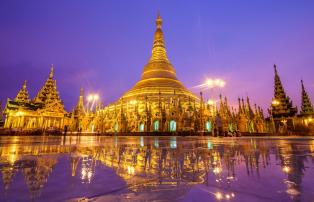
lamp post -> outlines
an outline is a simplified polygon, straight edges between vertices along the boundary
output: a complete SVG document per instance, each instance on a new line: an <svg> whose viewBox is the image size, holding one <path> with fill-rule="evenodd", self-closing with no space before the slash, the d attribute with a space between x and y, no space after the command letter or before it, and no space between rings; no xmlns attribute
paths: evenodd
<svg viewBox="0 0 314 202"><path fill-rule="evenodd" d="M273 127L273 133L277 132L276 131L276 128L274 119L273 114L273 107L275 107L279 105L280 103L281 102L275 99L273 99L271 103L271 111L270 109L271 115L271 120Z"/></svg>
<svg viewBox="0 0 314 202"><path fill-rule="evenodd" d="M89 94L87 98L88 103L87 104L87 111L93 111L93 109L96 103L99 99L99 95L97 94ZM90 104L90 108L89 106Z"/></svg>
<svg viewBox="0 0 314 202"><path fill-rule="evenodd" d="M218 78L214 79L207 79L203 85L207 87L209 90L210 88L211 94L210 98L211 97L213 97L213 92L214 88L223 88L226 84L227 83L223 80Z"/></svg>
<svg viewBox="0 0 314 202"><path fill-rule="evenodd" d="M213 97L214 91L213 93L215 87L216 88L223 88L226 84L226 82L222 79L218 78L212 79L210 78L206 80L204 84L210 91L210 95L211 94L209 97L211 98L208 100L208 104L212 106L212 116L214 113L214 109L216 102Z"/></svg>

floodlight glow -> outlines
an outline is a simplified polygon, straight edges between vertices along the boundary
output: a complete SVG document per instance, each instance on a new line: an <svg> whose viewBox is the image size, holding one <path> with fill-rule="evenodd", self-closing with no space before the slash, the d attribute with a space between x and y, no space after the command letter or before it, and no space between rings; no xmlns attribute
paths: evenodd
<svg viewBox="0 0 314 202"><path fill-rule="evenodd" d="M272 105L275 106L279 105L280 103L281 102L275 99L272 101Z"/></svg>
<svg viewBox="0 0 314 202"><path fill-rule="evenodd" d="M216 79L207 79L205 83L207 87L212 88L216 87L220 87L221 88L225 86L226 82L223 80L218 78Z"/></svg>

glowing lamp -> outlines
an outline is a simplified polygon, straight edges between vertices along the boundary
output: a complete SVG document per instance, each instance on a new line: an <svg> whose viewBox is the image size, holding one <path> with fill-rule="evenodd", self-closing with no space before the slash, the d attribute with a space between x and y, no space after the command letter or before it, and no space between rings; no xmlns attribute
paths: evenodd
<svg viewBox="0 0 314 202"><path fill-rule="evenodd" d="M209 99L207 103L209 104L207 105L215 105L216 101L211 99L210 100Z"/></svg>
<svg viewBox="0 0 314 202"><path fill-rule="evenodd" d="M226 84L224 80L220 79L216 78L218 79L207 79L205 83L209 88L219 87L221 88L225 86L225 84Z"/></svg>
<svg viewBox="0 0 314 202"><path fill-rule="evenodd" d="M281 103L277 100L275 98L272 102L272 105L275 106L279 105Z"/></svg>
<svg viewBox="0 0 314 202"><path fill-rule="evenodd" d="M93 95L93 99L96 100L100 99L99 98L99 96L100 95L97 94Z"/></svg>
<svg viewBox="0 0 314 202"><path fill-rule="evenodd" d="M87 99L89 102L93 100L93 95L89 95L87 98Z"/></svg>
<svg viewBox="0 0 314 202"><path fill-rule="evenodd" d="M289 168L291 167L285 166L284 166L282 170L284 171L282 172L289 173L291 169Z"/></svg>
<svg viewBox="0 0 314 202"><path fill-rule="evenodd" d="M131 99L130 104L136 104L138 102L136 100L132 100Z"/></svg>
<svg viewBox="0 0 314 202"><path fill-rule="evenodd" d="M221 192L217 192L215 195L217 200L219 200L223 199L223 196Z"/></svg>

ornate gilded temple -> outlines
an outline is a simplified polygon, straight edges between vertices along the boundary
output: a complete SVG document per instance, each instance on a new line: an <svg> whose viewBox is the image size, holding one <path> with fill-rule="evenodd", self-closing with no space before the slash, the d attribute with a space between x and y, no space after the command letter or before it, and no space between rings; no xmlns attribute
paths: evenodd
<svg viewBox="0 0 314 202"><path fill-rule="evenodd" d="M293 104L290 98L286 93L282 84L276 65L274 65L274 74L275 72L274 81L274 97L269 108L270 120L273 126L272 130L275 132L284 133L288 131L298 131L309 132L314 131L314 113L313 106L304 86L303 80L301 80L301 109L299 115L297 107L293 106Z"/></svg>
<svg viewBox="0 0 314 202"><path fill-rule="evenodd" d="M242 132L266 132L262 109L256 106L253 111L248 98L245 104L242 98L239 108L240 110L231 109L227 102L227 98L220 97L220 105L218 110L216 105L206 103L203 99L202 93L198 96L189 91L177 78L175 70L167 57L163 31L162 30L162 20L159 14L156 20L156 31L155 31L151 57L148 62L144 67L141 78L135 85L116 101L103 108L98 109L95 114L88 113L84 113L82 93L73 113L73 130L78 131L109 132L165 132L188 131L202 131L211 132L215 129L220 132L225 131L232 132L238 130Z"/></svg>
<svg viewBox="0 0 314 202"><path fill-rule="evenodd" d="M21 89L18 93L15 99L8 99L4 112L6 116L5 128L20 129L62 129L66 126L70 131L77 132L162 132L199 131L212 132L214 131L218 133L239 131L242 132L266 132L266 127L262 110L256 106L252 109L248 97L245 103L239 100L239 109L237 110L229 106L227 99L220 96L220 100L219 107L215 104L205 102L201 91L198 96L188 90L178 79L174 68L167 56L166 49L162 27L162 18L158 15L156 21L156 29L153 44L151 57L144 67L140 80L129 90L125 93L116 101L104 107L97 107L96 110L89 110L84 102L85 99L83 89L80 90L80 95L77 104L71 113L66 112L58 93L57 88L56 81L53 77L54 69L52 68L47 80L34 99L30 100L27 89L26 81Z"/></svg>
<svg viewBox="0 0 314 202"><path fill-rule="evenodd" d="M98 130L105 131L125 132L152 131L165 131L190 130L200 126L197 123L201 121L199 115L200 107L200 99L186 88L176 77L176 72L174 68L167 57L162 26L162 20L159 14L156 21L156 28L151 56L148 62L145 66L142 73L141 78L136 84L119 99L105 108L98 111L98 116L95 124L99 126Z"/></svg>
<svg viewBox="0 0 314 202"><path fill-rule="evenodd" d="M48 78L33 100L29 98L26 81L14 99L8 99L4 112L6 118L4 128L28 130L39 129L47 130L52 129L62 130L66 128L71 132L123 133L134 132L208 132L222 135L226 133L235 132L261 133L276 132L280 126L284 131L294 130L298 127L307 127L312 125L314 110L303 83L301 82L302 95L301 112L297 115L297 108L293 106L292 102L286 94L280 79L276 66L274 66L275 73L274 82L274 97L271 106L268 111L270 116L265 119L263 109L255 104L251 105L249 97L238 99L238 107L231 107L226 97L220 96L218 104L205 101L201 92L197 95L188 90L176 76L176 72L167 55L162 24L162 17L158 15L156 21L156 26L151 55L146 65L144 66L140 80L129 90L124 93L118 100L106 106L97 105L96 109L90 110L85 101L83 89L81 88L77 103L72 112L67 112L64 107L59 95L54 77L54 70L53 65Z"/></svg>
<svg viewBox="0 0 314 202"><path fill-rule="evenodd" d="M57 90L57 86L56 81L53 77L54 77L54 69L53 64L48 78L42 88L40 89L35 98L31 99L29 97L26 80L17 95L14 99L8 99L4 112L6 116L6 119L4 127L7 128L20 128L24 129L51 128L62 129L64 126L69 124L68 114L65 110L62 102L60 98Z"/></svg>

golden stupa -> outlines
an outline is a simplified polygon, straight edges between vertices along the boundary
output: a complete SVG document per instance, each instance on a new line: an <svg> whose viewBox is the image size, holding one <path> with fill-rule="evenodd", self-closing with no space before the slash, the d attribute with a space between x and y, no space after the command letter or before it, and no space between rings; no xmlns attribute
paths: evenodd
<svg viewBox="0 0 314 202"><path fill-rule="evenodd" d="M77 105L71 113L66 112L57 90L56 81L53 77L54 68L52 67L49 77L35 98L30 100L25 82L15 99L8 99L5 111L6 119L4 128L13 129L24 129L28 130L39 129L62 129L71 131L88 132L97 132L101 133L108 132L161 132L204 131L211 132L215 127L216 114L218 113L221 118L221 128L225 131L229 131L240 130L240 132L263 132L265 128L265 124L263 113L259 107L253 111L247 98L247 105L239 101L239 110L237 114L227 103L227 99L220 98L220 104L219 111L215 105L204 102L201 93L199 98L185 87L176 77L176 72L174 68L167 57L162 28L162 20L159 14L156 20L156 28L152 50L152 54L142 73L141 78L134 86L116 101L106 106L96 105L95 110L92 110L94 104L84 106L83 93L81 89L79 100Z"/></svg>
<svg viewBox="0 0 314 202"><path fill-rule="evenodd" d="M133 100L140 99L146 97L151 100L156 100L161 94L163 98L164 97L176 95L184 100L190 99L194 100L198 100L198 97L191 92L177 79L175 70L171 63L170 63L166 53L163 31L162 30L162 20L159 14L156 20L156 30L154 36L154 41L152 50L152 54L148 62L144 68L142 73L141 78L133 87L122 96L123 99L128 100Z"/></svg>

